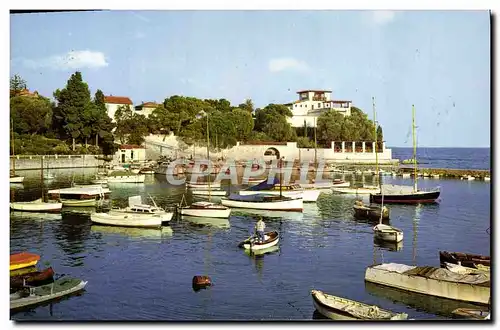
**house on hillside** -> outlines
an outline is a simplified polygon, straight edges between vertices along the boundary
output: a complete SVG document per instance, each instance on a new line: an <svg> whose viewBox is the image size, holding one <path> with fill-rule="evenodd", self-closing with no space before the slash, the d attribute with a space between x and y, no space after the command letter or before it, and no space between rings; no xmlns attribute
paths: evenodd
<svg viewBox="0 0 500 330"><path fill-rule="evenodd" d="M112 96L105 96L104 98L105 104L107 111L108 116L112 119L113 122L115 122L114 116L117 109L121 106L128 106L133 112L133 104L130 98L129 97L115 96L110 95Z"/></svg>
<svg viewBox="0 0 500 330"><path fill-rule="evenodd" d="M160 105L154 102L145 102L147 103L143 103L135 107L135 110L137 114L141 114L145 116L145 117L149 117L149 115Z"/></svg>
<svg viewBox="0 0 500 330"><path fill-rule="evenodd" d="M37 91L35 91L32 93L28 90L30 89L24 89L16 92L15 90L10 90L10 97L17 96L32 97L36 97L36 98L40 97L40 96Z"/></svg>
<svg viewBox="0 0 500 330"><path fill-rule="evenodd" d="M119 148L115 154L115 159L120 163L142 162L146 160L146 151L145 147L137 145L123 144Z"/></svg>
<svg viewBox="0 0 500 330"><path fill-rule="evenodd" d="M317 118L323 113L331 108L346 116L351 116L352 101L331 100L331 95L332 91L326 90L303 90L296 93L299 94L299 99L291 103L285 104L291 111L293 115L288 121L292 127L304 127L305 124L308 127L315 127Z"/></svg>

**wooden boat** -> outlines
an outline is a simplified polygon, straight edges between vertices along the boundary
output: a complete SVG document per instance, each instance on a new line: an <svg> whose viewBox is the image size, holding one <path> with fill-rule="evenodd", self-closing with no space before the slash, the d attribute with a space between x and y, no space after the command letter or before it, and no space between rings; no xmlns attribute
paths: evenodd
<svg viewBox="0 0 500 330"><path fill-rule="evenodd" d="M267 248L256 250L245 249L244 252L247 255L254 258L260 258L264 256L266 254L271 254L280 250L279 247L279 245L275 245L268 248Z"/></svg>
<svg viewBox="0 0 500 330"><path fill-rule="evenodd" d="M414 204L419 203L435 203L440 195L440 188L435 188L428 191L418 189L417 180L418 182L416 152L415 122L415 107L412 105L412 115L413 119L412 123L413 139L413 158L411 159L414 165L414 182L413 187L407 186L384 185L382 188L384 190L383 194L384 202L389 203ZM382 191L378 193L370 194L370 203L382 203Z"/></svg>
<svg viewBox="0 0 500 330"><path fill-rule="evenodd" d="M253 209L273 210L292 211L296 211L303 212L303 202L302 198L295 198L265 194L259 194L244 196L237 194L232 194L227 197L223 197L221 200L221 204L229 207Z"/></svg>
<svg viewBox="0 0 500 330"><path fill-rule="evenodd" d="M14 276L22 275L32 273L37 271L37 270L36 266L28 266L30 267L20 268L22 269L12 270L10 271L10 275L11 277Z"/></svg>
<svg viewBox="0 0 500 330"><path fill-rule="evenodd" d="M98 200L109 198L111 191L107 188L100 185L85 185L59 189L49 190L48 193L50 199L61 199L63 206L96 206Z"/></svg>
<svg viewBox="0 0 500 330"><path fill-rule="evenodd" d="M87 281L83 281L75 278L66 277L57 280L52 283L41 286L28 288L25 290L19 291L10 295L10 309L14 310L48 301L74 293L83 290L87 283Z"/></svg>
<svg viewBox="0 0 500 330"><path fill-rule="evenodd" d="M439 251L439 255L441 267L445 267L445 262L461 265L467 267L474 268L478 268L477 265L481 265L485 266L490 267L491 262L490 260L490 256L486 256L474 254L455 252Z"/></svg>
<svg viewBox="0 0 500 330"><path fill-rule="evenodd" d="M479 304L488 304L490 297L490 278L484 274L465 275L457 274L446 269L427 266L422 267L410 266L402 264L391 263L370 266L366 269L365 276L365 281L375 283L408 291L434 296Z"/></svg>
<svg viewBox="0 0 500 330"><path fill-rule="evenodd" d="M380 223L380 224L377 225L373 227L373 230L375 238L380 240L397 243L402 241L403 239L403 231L395 227Z"/></svg>
<svg viewBox="0 0 500 330"><path fill-rule="evenodd" d="M151 205L143 204L141 196L132 196L128 198L129 204L126 208L115 209L111 209L109 212L110 215L122 215L126 214L146 216L147 215L156 215L160 217L163 223L169 222L172 218L174 212L166 212L164 209L157 206L155 201L151 198L155 206Z"/></svg>
<svg viewBox="0 0 500 330"><path fill-rule="evenodd" d="M324 316L334 320L406 320L408 316L406 313L395 313L378 307L374 305L370 305L344 298L328 294L318 290L311 290L311 293L316 310Z"/></svg>
<svg viewBox="0 0 500 330"><path fill-rule="evenodd" d="M354 216L359 219L367 219L377 221L382 217L383 220L389 220L390 213L388 207L381 207L377 205L366 205L361 201L358 200L353 207L354 212Z"/></svg>
<svg viewBox="0 0 500 330"><path fill-rule="evenodd" d="M243 248L247 250L261 250L269 248L278 244L279 240L279 233L276 231L270 231L272 232L267 232L264 234L265 239L264 242L259 242L257 236L253 235L245 240L239 243L238 247Z"/></svg>
<svg viewBox="0 0 500 330"><path fill-rule="evenodd" d="M12 276L10 278L10 286L11 292L15 291L25 286L38 286L46 284L53 281L54 272L51 266L45 270L32 272L20 275Z"/></svg>
<svg viewBox="0 0 500 330"><path fill-rule="evenodd" d="M38 199L34 201L24 202L10 202L10 209L15 211L30 212L60 212L62 208L62 202L45 202L41 199Z"/></svg>
<svg viewBox="0 0 500 330"><path fill-rule="evenodd" d="M162 226L162 217L158 215L152 214L138 215L140 214L119 214L97 213L91 213L91 221L98 224L107 225L126 227L135 227L154 228L158 228Z"/></svg>
<svg viewBox="0 0 500 330"><path fill-rule="evenodd" d="M190 204L190 206L180 207L180 214L184 216L192 216L214 218L229 218L231 211L231 209L223 205L217 204L210 202L201 201Z"/></svg>
<svg viewBox="0 0 500 330"><path fill-rule="evenodd" d="M40 259L39 255L27 252L20 252L22 253L11 254L10 257L10 269L11 271L36 265Z"/></svg>
<svg viewBox="0 0 500 330"><path fill-rule="evenodd" d="M490 316L490 311L489 311L478 309L460 308L453 310L454 317L475 320L488 320Z"/></svg>

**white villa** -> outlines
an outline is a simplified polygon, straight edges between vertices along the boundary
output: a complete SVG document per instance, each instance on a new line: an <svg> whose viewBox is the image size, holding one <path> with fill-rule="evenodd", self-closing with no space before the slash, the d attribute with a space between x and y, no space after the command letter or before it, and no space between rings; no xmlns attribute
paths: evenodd
<svg viewBox="0 0 500 330"><path fill-rule="evenodd" d="M105 104L107 111L108 116L112 119L113 122L115 122L114 116L117 109L121 106L128 106L132 111L134 110L132 100L128 97L114 96L110 95L112 96L105 96L104 98Z"/></svg>
<svg viewBox="0 0 500 330"><path fill-rule="evenodd" d="M351 113L352 101L331 100L331 95L332 91L326 90L303 90L296 93L299 94L299 100L293 102L285 105L289 107L293 114L293 118L287 118L292 127L304 127L305 124L308 127L316 127L316 118L328 109L333 109L339 112L345 116L350 116Z"/></svg>

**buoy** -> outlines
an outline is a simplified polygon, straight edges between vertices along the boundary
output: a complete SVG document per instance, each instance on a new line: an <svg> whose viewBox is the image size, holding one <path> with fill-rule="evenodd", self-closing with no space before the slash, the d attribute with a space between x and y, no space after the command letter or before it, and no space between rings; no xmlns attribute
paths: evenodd
<svg viewBox="0 0 500 330"><path fill-rule="evenodd" d="M205 288L212 285L212 282L209 276L203 275L197 275L199 276L194 276L192 282L193 290L197 291L201 289Z"/></svg>

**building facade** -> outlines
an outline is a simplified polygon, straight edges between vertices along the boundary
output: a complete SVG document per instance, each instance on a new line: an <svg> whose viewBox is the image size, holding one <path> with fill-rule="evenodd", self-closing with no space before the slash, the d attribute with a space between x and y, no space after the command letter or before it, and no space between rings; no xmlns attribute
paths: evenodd
<svg viewBox="0 0 500 330"><path fill-rule="evenodd" d="M108 116L112 119L113 122L115 122L115 118L114 117L117 110L120 106L125 106L129 107L129 109L133 111L133 104L130 98L126 97L118 96L114 96L110 95L112 96L105 96L104 98L105 104L107 111Z"/></svg>
<svg viewBox="0 0 500 330"><path fill-rule="evenodd" d="M135 107L135 110L137 114L141 114L145 116L145 117L149 117L149 115L160 105L154 102L145 102L147 103L142 103L142 104Z"/></svg>
<svg viewBox="0 0 500 330"><path fill-rule="evenodd" d="M146 160L146 151L145 147L137 145L129 145L121 145L117 152L115 154L115 159L119 163L142 162Z"/></svg>
<svg viewBox="0 0 500 330"><path fill-rule="evenodd" d="M332 91L326 90L305 90L301 91L298 91L299 97L297 101L287 104L293 115L288 121L292 127L303 127L307 125L307 127L316 127L317 116L318 117L326 111L332 109L346 116L350 116L351 114L352 101L331 100L331 95Z"/></svg>

